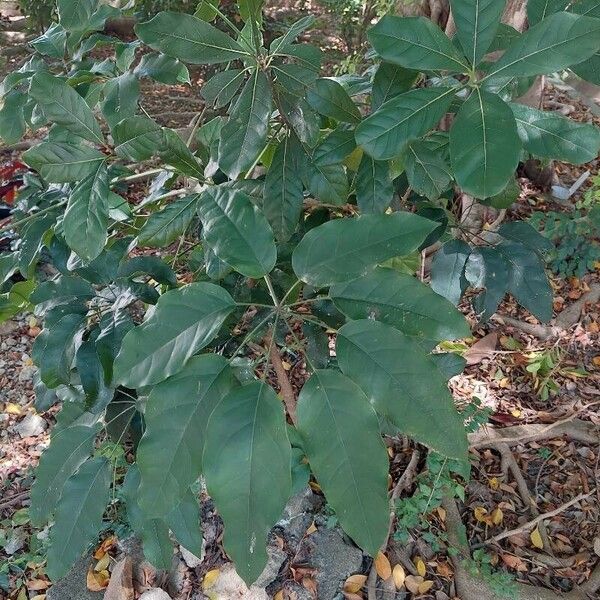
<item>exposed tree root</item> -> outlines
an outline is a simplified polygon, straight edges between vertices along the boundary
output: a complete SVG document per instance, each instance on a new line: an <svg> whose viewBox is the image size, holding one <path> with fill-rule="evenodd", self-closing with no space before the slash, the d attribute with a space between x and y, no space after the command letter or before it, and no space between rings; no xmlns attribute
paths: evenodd
<svg viewBox="0 0 600 600"><path fill-rule="evenodd" d="M499 320L541 340L545 340L559 335L566 330L573 326L578 322L587 303L594 304L600 302L600 284L594 284L590 286L589 291L582 295L579 299L564 310L560 314L556 319L554 325L532 324L518 320L508 316L500 315L494 316L495 320Z"/></svg>
<svg viewBox="0 0 600 600"><path fill-rule="evenodd" d="M270 359L276 374L284 404L291 421L296 426L296 399L294 391L285 368L280 354L276 344L274 341L271 345Z"/></svg>
<svg viewBox="0 0 600 600"><path fill-rule="evenodd" d="M592 423L571 417L568 418L548 425L542 424L529 424L513 426L501 429L483 428L479 431L469 435L470 446L474 448L482 448L496 446L501 443L510 446L566 435L576 441L591 445L600 443L600 435L596 426Z"/></svg>

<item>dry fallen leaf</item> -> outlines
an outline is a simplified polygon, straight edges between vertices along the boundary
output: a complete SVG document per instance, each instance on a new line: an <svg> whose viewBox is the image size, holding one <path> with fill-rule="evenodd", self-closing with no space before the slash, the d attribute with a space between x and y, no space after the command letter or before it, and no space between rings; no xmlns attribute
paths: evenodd
<svg viewBox="0 0 600 600"><path fill-rule="evenodd" d="M419 586L424 581L423 577L419 576L407 575L405 581L405 586L410 592L414 593L418 593Z"/></svg>
<svg viewBox="0 0 600 600"><path fill-rule="evenodd" d="M97 592L103 591L107 587L109 583L110 575L108 571L104 570L97 572L90 567L87 574L86 581L87 587L90 591Z"/></svg>
<svg viewBox="0 0 600 600"><path fill-rule="evenodd" d="M25 587L21 587L21 588L18 595L16 600L28 600L27 592Z"/></svg>
<svg viewBox="0 0 600 600"><path fill-rule="evenodd" d="M386 556L380 551L374 561L375 566L377 573L381 579L386 580L391 576L392 572L391 564Z"/></svg>
<svg viewBox="0 0 600 600"><path fill-rule="evenodd" d="M310 535L316 532L317 530L317 528L314 522L315 521L313 521L306 531L306 535Z"/></svg>
<svg viewBox="0 0 600 600"><path fill-rule="evenodd" d="M117 540L116 536L110 536L103 541L94 553L93 557L97 560L102 559L109 550L116 544Z"/></svg>
<svg viewBox="0 0 600 600"><path fill-rule="evenodd" d="M465 357L469 366L479 364L484 359L493 357L498 341L498 333L492 332L479 340L465 353Z"/></svg>
<svg viewBox="0 0 600 600"><path fill-rule="evenodd" d="M284 600L283 591L284 590L280 590L274 595L273 600Z"/></svg>
<svg viewBox="0 0 600 600"><path fill-rule="evenodd" d="M359 594L344 591L343 594L346 600L363 600L363 596Z"/></svg>
<svg viewBox="0 0 600 600"><path fill-rule="evenodd" d="M203 579L202 586L204 590L208 589L213 586L216 582L220 574L220 569L212 569L206 573Z"/></svg>
<svg viewBox="0 0 600 600"><path fill-rule="evenodd" d="M448 579L452 577L453 573L454 573L452 568L449 564L448 562L442 562L437 565L436 570L439 575L443 577Z"/></svg>
<svg viewBox="0 0 600 600"><path fill-rule="evenodd" d="M600 537L596 537L594 540L594 544L593 545L594 551L597 556L600 556Z"/></svg>
<svg viewBox="0 0 600 600"><path fill-rule="evenodd" d="M4 410L7 414L18 415L20 415L22 411L20 406L16 404L12 403L6 403Z"/></svg>
<svg viewBox="0 0 600 600"><path fill-rule="evenodd" d="M401 590L405 583L406 576L405 571L402 565L398 564L394 566L392 573L394 584L397 590Z"/></svg>
<svg viewBox="0 0 600 600"><path fill-rule="evenodd" d="M483 507L479 506L475 508L473 512L474 512L475 519L479 522L486 522L487 518L487 514L488 510Z"/></svg>
<svg viewBox="0 0 600 600"><path fill-rule="evenodd" d="M492 477L489 481L488 483L490 488L491 489L495 491L499 489L500 482L499 481L496 477Z"/></svg>
<svg viewBox="0 0 600 600"><path fill-rule="evenodd" d="M362 587L366 584L367 579L366 575L359 574L355 574L347 578L344 584L344 591L352 593L356 593L360 591Z"/></svg>
<svg viewBox="0 0 600 600"><path fill-rule="evenodd" d="M426 571L426 566L424 562L421 557L417 557L415 560L415 566L417 570L419 576L424 577L425 577Z"/></svg>
<svg viewBox="0 0 600 600"><path fill-rule="evenodd" d="M31 598L30 600L45 600L46 598L46 594L39 594L41 595L37 595Z"/></svg>
<svg viewBox="0 0 600 600"><path fill-rule="evenodd" d="M545 547L544 546L539 529L537 527L531 532L530 537L531 541L534 546L539 549L543 549Z"/></svg>
<svg viewBox="0 0 600 600"><path fill-rule="evenodd" d="M110 563L110 556L107 552L98 562L94 568L95 571L98 572L107 569Z"/></svg>
<svg viewBox="0 0 600 600"><path fill-rule="evenodd" d="M495 525L499 525L503 522L503 518L504 518L503 512L500 508L496 508L491 514L492 523Z"/></svg>
<svg viewBox="0 0 600 600"><path fill-rule="evenodd" d="M424 594L428 592L433 586L434 581L427 581L427 580L418 585L418 593L420 594Z"/></svg>
<svg viewBox="0 0 600 600"><path fill-rule="evenodd" d="M438 515L438 516L443 523L444 521L445 523L447 514L445 509L442 507L437 507L436 511Z"/></svg>
<svg viewBox="0 0 600 600"><path fill-rule="evenodd" d="M527 567L524 561L520 558L516 556L508 554L502 554L501 557L502 561L510 568L515 570L521 572L527 571Z"/></svg>
<svg viewBox="0 0 600 600"><path fill-rule="evenodd" d="M33 591L39 591L44 590L50 587L50 582L46 580L40 579L33 579L26 583L28 590Z"/></svg>

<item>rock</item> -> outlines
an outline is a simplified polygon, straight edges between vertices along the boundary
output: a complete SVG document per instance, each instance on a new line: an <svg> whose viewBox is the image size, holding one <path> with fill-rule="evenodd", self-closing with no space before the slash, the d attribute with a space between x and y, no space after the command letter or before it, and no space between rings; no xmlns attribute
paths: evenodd
<svg viewBox="0 0 600 600"><path fill-rule="evenodd" d="M16 321L12 320L8 320L0 324L0 336L8 335L18 330L20 326Z"/></svg>
<svg viewBox="0 0 600 600"><path fill-rule="evenodd" d="M216 581L207 591L212 600L269 600L269 597L264 588L260 588L254 585L249 589L237 573L233 564L226 564L220 571L219 576Z"/></svg>
<svg viewBox="0 0 600 600"><path fill-rule="evenodd" d="M283 536L290 545L295 546L304 538L306 531L312 522L322 503L321 499L308 488L292 497L288 502L284 510L282 518L275 526L275 531L280 530Z"/></svg>
<svg viewBox="0 0 600 600"><path fill-rule="evenodd" d="M145 592L140 596L139 600L172 600L170 596L163 590L159 588L154 588Z"/></svg>
<svg viewBox="0 0 600 600"><path fill-rule="evenodd" d="M92 560L88 557L80 560L74 565L65 578L55 583L47 592L46 600L103 600L104 592L92 592L87 589L86 579L88 570Z"/></svg>
<svg viewBox="0 0 600 600"><path fill-rule="evenodd" d="M18 378L20 382L24 382L32 380L33 377L37 370L36 366L31 365L29 366L24 366L21 370L19 374L19 378Z"/></svg>
<svg viewBox="0 0 600 600"><path fill-rule="evenodd" d="M287 553L278 547L270 544L267 549L268 555L268 562L263 571L255 583L255 587L265 588L271 584L277 577L282 566L287 558Z"/></svg>
<svg viewBox="0 0 600 600"><path fill-rule="evenodd" d="M15 430L21 438L37 436L44 432L47 427L47 423L41 416L33 414L28 415L20 422L15 426Z"/></svg>
<svg viewBox="0 0 600 600"><path fill-rule="evenodd" d="M344 581L351 575L362 571L363 557L362 551L346 538L339 528L329 529L323 526L306 539L307 545L305 563L315 568L315 576L317 583L319 600L334 600L342 588Z"/></svg>
<svg viewBox="0 0 600 600"><path fill-rule="evenodd" d="M132 561L130 557L125 557L116 564L112 571L108 587L105 591L104 600L134 600L135 595L133 585Z"/></svg>
<svg viewBox="0 0 600 600"><path fill-rule="evenodd" d="M203 561L203 557L199 558L182 546L180 546L180 550L185 563L190 569L194 569L198 567Z"/></svg>

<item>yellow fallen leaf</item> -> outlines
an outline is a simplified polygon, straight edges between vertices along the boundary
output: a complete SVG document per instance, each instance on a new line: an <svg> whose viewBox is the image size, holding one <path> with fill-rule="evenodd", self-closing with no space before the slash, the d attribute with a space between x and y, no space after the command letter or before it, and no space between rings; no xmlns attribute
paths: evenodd
<svg viewBox="0 0 600 600"><path fill-rule="evenodd" d="M516 418L520 418L522 415L522 411L519 409L513 409L510 411L512 416Z"/></svg>
<svg viewBox="0 0 600 600"><path fill-rule="evenodd" d="M386 580L392 575L392 570L391 565L387 557L380 551L374 561L375 566L377 573L381 579Z"/></svg>
<svg viewBox="0 0 600 600"><path fill-rule="evenodd" d="M492 523L495 525L499 525L503 522L503 518L504 516L502 511L500 508L496 508L491 514Z"/></svg>
<svg viewBox="0 0 600 600"><path fill-rule="evenodd" d="M284 360L282 360L282 364L285 370L287 371L291 370L292 366L290 363Z"/></svg>
<svg viewBox="0 0 600 600"><path fill-rule="evenodd" d="M538 528L537 527L531 532L530 537L531 541L534 546L539 549L543 549L544 548L543 539L542 541L541 535Z"/></svg>
<svg viewBox="0 0 600 600"><path fill-rule="evenodd" d="M475 507L474 512L473 510L474 514L475 517L478 522L485 522L488 511L483 507L477 506L479 507Z"/></svg>
<svg viewBox="0 0 600 600"><path fill-rule="evenodd" d="M442 507L441 506L436 509L436 510L441 521L444 522L446 521L446 510Z"/></svg>
<svg viewBox="0 0 600 600"><path fill-rule="evenodd" d="M418 585L418 593L420 594L424 594L428 592L433 586L434 582L432 581L427 581L427 580Z"/></svg>
<svg viewBox="0 0 600 600"><path fill-rule="evenodd" d="M414 593L418 593L419 586L424 581L423 577L419 576L407 575L405 581L405 586L410 592Z"/></svg>
<svg viewBox="0 0 600 600"><path fill-rule="evenodd" d="M415 566L417 570L419 576L424 577L426 573L426 566L423 560L419 557L417 557L415 561Z"/></svg>
<svg viewBox="0 0 600 600"><path fill-rule="evenodd" d="M600 367L600 355L598 356L593 357L592 361L594 365Z"/></svg>
<svg viewBox="0 0 600 600"><path fill-rule="evenodd" d="M32 316L31 315L28 319L28 327L31 328L36 327L38 324L36 317Z"/></svg>
<svg viewBox="0 0 600 600"><path fill-rule="evenodd" d="M492 477L489 481L488 483L490 488L491 489L495 491L499 489L500 482L499 481L496 477Z"/></svg>
<svg viewBox="0 0 600 600"><path fill-rule="evenodd" d="M41 595L37 595L31 598L31 600L45 600L46 598L46 594L39 594Z"/></svg>
<svg viewBox="0 0 600 600"><path fill-rule="evenodd" d="M107 552L98 562L94 568L95 571L98 572L107 569L110 563L110 556Z"/></svg>
<svg viewBox="0 0 600 600"><path fill-rule="evenodd" d="M16 600L27 600L28 598L26 590L25 586L24 588L23 586L20 590Z"/></svg>
<svg viewBox="0 0 600 600"><path fill-rule="evenodd" d="M99 547L95 550L93 557L97 560L102 559L107 552L116 544L117 540L117 536L111 536L102 541Z"/></svg>
<svg viewBox="0 0 600 600"><path fill-rule="evenodd" d="M314 522L315 521L313 521L306 531L306 535L310 535L316 532L317 530L317 528Z"/></svg>
<svg viewBox="0 0 600 600"><path fill-rule="evenodd" d="M274 595L273 600L284 600L283 591L284 590L280 590Z"/></svg>
<svg viewBox="0 0 600 600"><path fill-rule="evenodd" d="M350 592L343 592L344 598L347 600L363 600L363 596L362 595Z"/></svg>
<svg viewBox="0 0 600 600"><path fill-rule="evenodd" d="M19 405L12 403L7 403L4 410L7 414L18 415L20 415L22 411L21 407Z"/></svg>
<svg viewBox="0 0 600 600"><path fill-rule="evenodd" d="M401 590L404 585L406 577L405 571L402 565L398 564L394 566L392 573L394 584L397 590Z"/></svg>
<svg viewBox="0 0 600 600"><path fill-rule="evenodd" d="M99 592L104 590L109 584L110 576L108 570L104 570L97 572L90 567L87 574L86 581L87 586L88 590L95 592Z"/></svg>
<svg viewBox="0 0 600 600"><path fill-rule="evenodd" d="M344 584L344 591L351 593L356 593L360 591L366 583L367 579L366 575L359 574L355 574L347 578Z"/></svg>
<svg viewBox="0 0 600 600"><path fill-rule="evenodd" d="M202 584L203 590L213 587L219 577L220 573L219 569L213 569L208 571L204 577Z"/></svg>

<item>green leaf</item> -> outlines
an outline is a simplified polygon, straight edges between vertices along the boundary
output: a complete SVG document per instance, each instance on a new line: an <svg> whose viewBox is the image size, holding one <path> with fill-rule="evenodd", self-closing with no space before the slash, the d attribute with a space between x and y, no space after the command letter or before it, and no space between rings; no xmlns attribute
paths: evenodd
<svg viewBox="0 0 600 600"><path fill-rule="evenodd" d="M112 130L115 147L115 151L118 155L129 159L133 161L142 161L150 158L160 149L163 138L162 128L154 121L146 117L138 116L134 116L125 119L118 123Z"/></svg>
<svg viewBox="0 0 600 600"><path fill-rule="evenodd" d="M337 206L341 206L346 203L348 196L349 188L349 184L345 169L342 164L330 164L322 165L311 157L307 155L303 165L305 170L303 178L306 180L306 185L312 195L319 201L326 204L332 204Z"/></svg>
<svg viewBox="0 0 600 600"><path fill-rule="evenodd" d="M97 171L84 180L75 187L69 199L63 222L63 229L65 241L74 252L84 260L88 262L96 258L102 251L107 241L109 181L107 168L105 163L101 163Z"/></svg>
<svg viewBox="0 0 600 600"><path fill-rule="evenodd" d="M287 91L287 93L302 96L305 94L307 89L314 85L318 77L318 72L311 67L290 63L291 64L276 65L273 68L277 76L277 84Z"/></svg>
<svg viewBox="0 0 600 600"><path fill-rule="evenodd" d="M542 262L538 255L525 245L507 240L496 247L510 268L507 289L522 306L543 322L548 322L552 318L553 310L552 300L553 296L551 287Z"/></svg>
<svg viewBox="0 0 600 600"><path fill-rule="evenodd" d="M576 122L555 113L541 111L521 104L511 103L510 106L516 119L518 132L526 150L536 157L556 159L576 164L582 164L593 160L597 157L600 150L600 129L592 124Z"/></svg>
<svg viewBox="0 0 600 600"><path fill-rule="evenodd" d="M521 191L520 185L518 183L515 178L511 178L506 187L499 193L486 199L478 199L479 203L501 210L510 208L519 198Z"/></svg>
<svg viewBox="0 0 600 600"><path fill-rule="evenodd" d="M171 511L165 520L167 524L180 544L198 558L202 558L203 548L203 542L202 533L200 527L200 508L195 495L189 488L178 505Z"/></svg>
<svg viewBox="0 0 600 600"><path fill-rule="evenodd" d="M457 71L463 73L469 70L468 63L439 27L430 20L424 17L407 17L385 16L368 32L369 40L380 57L387 62L418 71L429 70L444 70Z"/></svg>
<svg viewBox="0 0 600 600"><path fill-rule="evenodd" d="M252 21L260 22L262 19L262 10L266 0L238 0L238 4L240 12L240 15L244 21L248 22L254 20Z"/></svg>
<svg viewBox="0 0 600 600"><path fill-rule="evenodd" d="M31 45L38 53L58 59L63 59L65 52L65 48L67 36L67 32L62 25L55 23L50 26L43 34L30 42Z"/></svg>
<svg viewBox="0 0 600 600"><path fill-rule="evenodd" d="M205 82L200 91L200 93L207 103L218 109L223 107L230 103L244 81L246 71L241 69L231 69L218 73Z"/></svg>
<svg viewBox="0 0 600 600"><path fill-rule="evenodd" d="M307 101L314 110L325 116L327 116L342 122L355 123L360 122L361 118L360 112L348 94L340 84L333 79L325 78L318 78L313 87L307 94Z"/></svg>
<svg viewBox="0 0 600 600"><path fill-rule="evenodd" d="M172 566L173 546L170 540L168 527L165 521L161 519L152 519L141 509L138 503L138 491L140 484L140 474L137 464L132 464L127 473L123 485L123 494L126 504L126 511L128 523L141 540L145 558L157 569L167 570Z"/></svg>
<svg viewBox="0 0 600 600"><path fill-rule="evenodd" d="M219 145L218 156L219 167L233 179L249 170L265 147L269 128L269 121L272 110L272 98L269 83L265 73L257 69L246 83L239 97L231 109L228 122L223 126Z"/></svg>
<svg viewBox="0 0 600 600"><path fill-rule="evenodd" d="M470 336L470 330L465 318L449 301L435 293L430 287L422 283L412 276L387 268L377 268L361 278L345 283L338 284L331 287L330 294L337 308L349 318L354 320L367 319L374 319L392 326L407 335L435 341L452 340Z"/></svg>
<svg viewBox="0 0 600 600"><path fill-rule="evenodd" d="M302 181L298 174L296 167L297 161L295 154L297 146L291 142L290 136L286 136L278 145L265 179L264 195L262 208L265 216L269 222L278 241L284 242L288 240L296 230L301 216L303 205L303 190Z"/></svg>
<svg viewBox="0 0 600 600"><path fill-rule="evenodd" d="M357 203L361 213L365 214L370 213L383 213L389 206L393 200L394 190L391 178L389 161L378 161L369 156L364 154L359 165L355 180L356 184L356 193Z"/></svg>
<svg viewBox="0 0 600 600"><path fill-rule="evenodd" d="M404 335L388 325L370 320L361 320L348 323L339 330L336 340L336 353L341 370L361 387L377 412L386 417L398 428L418 441L451 458L464 459L467 453L468 443L462 418L456 409L445 378L440 374L430 357L418 342Z"/></svg>
<svg viewBox="0 0 600 600"><path fill-rule="evenodd" d="M340 163L349 155L353 152L356 146L354 131L346 128L342 125L330 133L315 149L312 156L312 160L321 167Z"/></svg>
<svg viewBox="0 0 600 600"><path fill-rule="evenodd" d="M22 138L26 130L26 126L23 109L27 101L27 96L19 91L11 91L4 97L2 107L0 110L0 139L7 145L16 143Z"/></svg>
<svg viewBox="0 0 600 600"><path fill-rule="evenodd" d="M107 81L104 86L104 100L102 104L102 112L109 126L113 128L124 119L133 117L137 111L140 92L140 86L138 78L131 73L127 73Z"/></svg>
<svg viewBox="0 0 600 600"><path fill-rule="evenodd" d="M31 501L30 514L33 524L38 527L42 527L52 515L62 494L64 484L90 456L92 452L95 438L99 430L99 426L89 426L77 425L53 434L49 447L42 453L39 464L35 471L35 479L31 489Z"/></svg>
<svg viewBox="0 0 600 600"><path fill-rule="evenodd" d="M494 64L487 77L493 78L514 76L522 77L555 72L588 59L598 51L600 44L600 20L591 17L576 15L560 11L550 16L531 28L512 44L499 61Z"/></svg>
<svg viewBox="0 0 600 600"><path fill-rule="evenodd" d="M167 164L173 167L185 175L203 181L204 179L204 170L196 158L177 132L171 129L163 128L163 145L159 153L162 160Z"/></svg>
<svg viewBox="0 0 600 600"><path fill-rule="evenodd" d="M107 384L111 384L113 376L113 369L114 361L121 347L124 336L134 327L133 321L128 313L124 310L116 309L104 315L100 322L100 332L96 341L96 347L99 359L102 365L104 372L104 378Z"/></svg>
<svg viewBox="0 0 600 600"><path fill-rule="evenodd" d="M378 264L396 256L409 254L418 247L438 224L408 212L398 212L387 215L365 215L351 219L337 219L314 228L306 234L294 251L292 259L293 268L296 274L302 281L317 287L348 281L367 274Z"/></svg>
<svg viewBox="0 0 600 600"><path fill-rule="evenodd" d="M447 242L435 253L432 261L431 274L431 287L436 293L445 298L453 304L458 305L463 292L467 288L467 283L464 276L465 265L471 251L470 246L465 242L461 240L452 240Z"/></svg>
<svg viewBox="0 0 600 600"><path fill-rule="evenodd" d="M152 20L135 26L136 33L141 40L150 47L163 53L191 64L216 64L244 58L251 56L237 42L221 31L202 20L191 15L166 11L158 13Z"/></svg>
<svg viewBox="0 0 600 600"><path fill-rule="evenodd" d="M248 195L235 189L220 187L213 187L201 192L198 211L203 227L203 236L217 256L230 265L238 272L248 277L259 278L270 272L274 267L278 256L271 228L265 217L253 203Z"/></svg>
<svg viewBox="0 0 600 600"><path fill-rule="evenodd" d="M46 181L54 183L67 183L82 180L96 172L100 164L106 160L106 156L93 148L86 146L71 145L66 143L43 142L26 151L22 156L25 163L40 174Z"/></svg>
<svg viewBox="0 0 600 600"><path fill-rule="evenodd" d="M214 8L219 8L220 0L200 0L195 12L194 11L194 16L205 21L211 22L215 19L218 13Z"/></svg>
<svg viewBox="0 0 600 600"><path fill-rule="evenodd" d="M443 154L435 149L427 140L416 140L408 143L403 159L408 183L415 192L432 200L437 200L443 192L447 190L452 180L450 167L443 158Z"/></svg>
<svg viewBox="0 0 600 600"><path fill-rule="evenodd" d="M500 227L497 232L504 239L520 243L529 248L540 255L542 255L554 249L554 243L537 230L529 223L522 221L504 222Z"/></svg>
<svg viewBox="0 0 600 600"><path fill-rule="evenodd" d="M90 20L98 5L98 0L57 0L58 13L61 25L67 30L76 32L85 30L88 26Z"/></svg>
<svg viewBox="0 0 600 600"><path fill-rule="evenodd" d="M373 110L377 109L387 101L399 95L409 91L413 87L419 76L419 72L386 62L382 62L375 73L372 86L371 101Z"/></svg>
<svg viewBox="0 0 600 600"><path fill-rule="evenodd" d="M479 64L494 40L506 4L505 0L459 0L451 0L450 4L457 30L457 38L471 65L475 66Z"/></svg>
<svg viewBox="0 0 600 600"><path fill-rule="evenodd" d="M205 354L191 358L180 372L155 386L147 400L145 417L146 429L137 451L137 463L142 477L139 492L139 502L145 513L152 518L165 518L185 495L190 486L200 477L202 465L202 455L209 418L215 407L236 385L235 378L227 360L217 354Z"/></svg>
<svg viewBox="0 0 600 600"><path fill-rule="evenodd" d="M212 341L226 318L235 309L235 303L229 294L222 288L210 283L194 283L166 293L161 296L152 315L141 325L133 329L125 336L121 350L116 359L114 367L114 382L132 388L155 384L178 372L192 356Z"/></svg>
<svg viewBox="0 0 600 600"><path fill-rule="evenodd" d="M303 447L316 478L345 532L364 550L372 556L376 555L387 536L389 523L389 506L387 492L388 458L379 430L377 417L367 398L357 385L339 372L331 370L317 370L305 384L300 394L297 407L298 430L303 440Z"/></svg>
<svg viewBox="0 0 600 600"><path fill-rule="evenodd" d="M497 96L480 89L475 89L469 98L460 108L450 131L450 147L451 163L457 182L463 191L478 198L486 198L495 195L503 190L514 173L520 158L521 145L514 117L508 105Z"/></svg>
<svg viewBox="0 0 600 600"><path fill-rule="evenodd" d="M474 309L484 323L496 312L499 305L506 293L507 284L510 268L503 256L496 247L479 247L470 255L466 264L465 273L466 277L473 288L483 288L484 290L474 299L473 304Z"/></svg>
<svg viewBox="0 0 600 600"><path fill-rule="evenodd" d="M565 10L565 9L570 2L567 0L529 0L527 4L527 19L530 27L537 24L552 14Z"/></svg>
<svg viewBox="0 0 600 600"><path fill-rule="evenodd" d="M421 136L436 125L445 114L450 106L455 92L454 88L424 88L413 90L390 99L377 110L363 121L356 129L356 138L358 145L363 147L365 151L377 160L389 160L397 157L406 143Z"/></svg>
<svg viewBox="0 0 600 600"><path fill-rule="evenodd" d="M219 401L210 418L203 458L203 466L208 492L214 500L225 527L223 543L226 551L235 563L237 571L248 585L255 581L267 564L266 542L268 533L280 517L291 492L291 448L287 433L283 405L270 386L263 382L255 382L236 389Z"/></svg>
<svg viewBox="0 0 600 600"><path fill-rule="evenodd" d="M70 313L65 315L56 322L50 325L46 322L46 327L35 340L32 350L32 359L39 368L41 380L51 389L55 388L62 384L70 384L70 372L75 354L75 336L82 331L85 319L83 315L76 313Z"/></svg>
<svg viewBox="0 0 600 600"><path fill-rule="evenodd" d="M112 474L109 461L103 457L96 457L85 462L73 476L65 483L63 493L56 512L54 525L50 533L50 544L47 555L47 573L53 581L65 576L73 564L95 540L102 526L102 518L109 499Z"/></svg>
<svg viewBox="0 0 600 600"><path fill-rule="evenodd" d="M151 53L143 56L140 62L133 72L139 77L148 77L164 84L171 85L190 83L190 77L188 68L178 60L164 54Z"/></svg>
<svg viewBox="0 0 600 600"><path fill-rule="evenodd" d="M180 198L173 202L167 204L165 208L158 212L153 213L144 224L138 236L138 243L143 246L156 247L167 247L180 236L183 234L190 224L195 214L198 203L198 195L194 195Z"/></svg>
<svg viewBox="0 0 600 600"><path fill-rule="evenodd" d="M28 94L39 104L48 120L59 125L74 134L95 143L103 144L104 140L100 127L91 109L84 100L72 87L62 80L46 72L39 72L32 78Z"/></svg>
<svg viewBox="0 0 600 600"><path fill-rule="evenodd" d="M314 15L307 15L295 22L285 31L284 35L273 40L269 48L272 54L277 54L281 51L288 49L291 43L303 32L307 29L315 22L316 18Z"/></svg>

